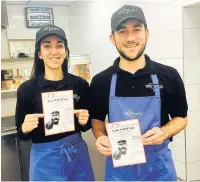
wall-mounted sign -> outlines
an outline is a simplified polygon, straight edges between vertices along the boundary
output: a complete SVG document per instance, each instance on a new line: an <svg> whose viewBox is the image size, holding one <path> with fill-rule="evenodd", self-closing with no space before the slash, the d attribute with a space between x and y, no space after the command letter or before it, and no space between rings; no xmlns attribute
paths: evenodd
<svg viewBox="0 0 200 182"><path fill-rule="evenodd" d="M52 8L40 7L26 7L25 10L26 17L27 23L27 27L30 28L40 28L48 24L54 24L53 19L53 10Z"/></svg>

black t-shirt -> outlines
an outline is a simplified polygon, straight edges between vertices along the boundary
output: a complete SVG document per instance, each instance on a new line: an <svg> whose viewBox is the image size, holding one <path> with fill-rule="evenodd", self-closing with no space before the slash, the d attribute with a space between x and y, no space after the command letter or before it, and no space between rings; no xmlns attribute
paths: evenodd
<svg viewBox="0 0 200 182"><path fill-rule="evenodd" d="M115 61L113 65L104 71L100 73L93 77L90 87L90 97L91 103L90 108L90 112L92 119L96 119L104 121L109 109L109 99L111 80L113 74L117 72L116 92L115 90L116 96L123 97L140 97L151 96L155 95L151 78L150 74L157 74L158 79L160 87L161 99L161 126L165 125L171 118L178 117L186 117L188 108L186 99L185 90L182 80L176 69L168 66L157 63L153 61L145 54L146 64L144 68L137 71L133 74L129 72L123 70L119 68L119 64L120 58L118 57Z"/></svg>
<svg viewBox="0 0 200 182"><path fill-rule="evenodd" d="M30 114L39 113L43 113L42 104L41 93L46 92L56 91L73 90L74 104L74 109L88 109L88 100L89 86L88 82L81 78L65 72L63 80L57 81L51 81L44 79L43 75L39 76L27 81L20 85L17 92L17 101L15 118L16 122L18 136L23 140L27 140L32 139L32 143L41 143L55 141L81 131L86 131L91 128L91 122L90 118L87 125L83 127L78 123L78 120L75 116L75 131L58 134L49 136L45 136L44 131L44 119L39 119L39 123L38 127L31 132L27 134L23 133L21 128L24 121L25 115Z"/></svg>

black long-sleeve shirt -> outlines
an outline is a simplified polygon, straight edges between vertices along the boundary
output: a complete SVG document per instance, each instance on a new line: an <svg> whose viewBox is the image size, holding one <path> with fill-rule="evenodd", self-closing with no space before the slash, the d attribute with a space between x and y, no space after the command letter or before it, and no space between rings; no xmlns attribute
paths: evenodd
<svg viewBox="0 0 200 182"><path fill-rule="evenodd" d="M41 75L27 81L20 85L17 92L17 100L15 118L17 129L17 133L19 138L23 140L27 140L32 139L32 143L41 143L55 141L81 131L85 132L91 128L91 120L89 119L87 124L83 128L78 122L78 120L75 115L75 131L58 134L47 136L45 136L44 129L44 119L40 117L38 127L31 132L26 134L22 130L22 125L24 121L25 116L28 114L43 113L41 93L45 92L58 91L73 90L74 104L74 109L88 109L89 86L88 82L81 78L71 74L65 72L63 80L57 81L52 81L44 79L44 75Z"/></svg>

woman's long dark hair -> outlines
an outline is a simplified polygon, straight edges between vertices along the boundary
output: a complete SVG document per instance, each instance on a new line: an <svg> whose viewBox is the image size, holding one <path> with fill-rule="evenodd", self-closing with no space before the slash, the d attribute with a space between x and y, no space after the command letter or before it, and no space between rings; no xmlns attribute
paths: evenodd
<svg viewBox="0 0 200 182"><path fill-rule="evenodd" d="M45 73L45 69L43 60L42 60L38 57L38 53L40 50L40 43L41 41L37 43L35 47L34 60L33 67L31 73L30 79L35 78L35 77ZM67 56L64 60L63 65L62 63L62 68L63 72L68 72L68 61L70 54L70 52L68 48L68 44L66 40L65 39L64 43L67 54Z"/></svg>

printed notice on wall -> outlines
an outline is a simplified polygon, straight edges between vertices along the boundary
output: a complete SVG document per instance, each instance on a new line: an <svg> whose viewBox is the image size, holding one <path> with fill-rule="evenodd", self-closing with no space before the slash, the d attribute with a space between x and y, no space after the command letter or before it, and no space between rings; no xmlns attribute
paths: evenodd
<svg viewBox="0 0 200 182"><path fill-rule="evenodd" d="M74 122L74 113L73 111L74 109L73 92L74 91L70 90L68 91L64 91L52 92L42 93L42 98L43 108L44 118L45 136L50 135L67 132L76 130L75 129Z"/></svg>

